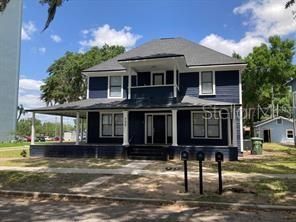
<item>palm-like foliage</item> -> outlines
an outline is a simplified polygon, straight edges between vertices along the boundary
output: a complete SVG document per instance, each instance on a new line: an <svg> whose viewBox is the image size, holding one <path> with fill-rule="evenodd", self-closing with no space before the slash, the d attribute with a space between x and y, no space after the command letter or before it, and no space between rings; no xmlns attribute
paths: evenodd
<svg viewBox="0 0 296 222"><path fill-rule="evenodd" d="M65 0L40 0L39 2L43 5L48 5L48 15L47 20L44 27L43 31L47 29L48 28L50 24L53 20L55 16L57 8L61 6Z"/></svg>

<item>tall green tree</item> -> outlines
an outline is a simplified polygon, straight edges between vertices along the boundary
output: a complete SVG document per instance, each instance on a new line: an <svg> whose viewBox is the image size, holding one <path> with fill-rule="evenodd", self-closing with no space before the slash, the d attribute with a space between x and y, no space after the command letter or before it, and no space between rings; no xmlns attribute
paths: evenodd
<svg viewBox="0 0 296 222"><path fill-rule="evenodd" d="M247 66L242 76L243 83L243 105L249 110L253 109L249 123L252 126L254 120L258 120L254 114L258 104L262 107L266 107L272 104L277 104L281 106L289 106L291 101L289 91L286 82L291 78L295 77L294 67L292 63L293 55L294 57L295 44L294 40L288 40L290 39L283 40L278 36L269 37L269 45L265 44L254 48L252 53L249 54L245 59Z"/></svg>
<svg viewBox="0 0 296 222"><path fill-rule="evenodd" d="M101 48L95 47L84 53L78 53L68 52L63 56L57 60L49 67L47 71L49 75L44 81L44 85L41 86L41 99L47 103L47 105L62 104L66 102L70 102L80 100L86 98L86 82L83 75L81 74L82 70L98 64L109 59L114 57L124 52L124 47L118 46L110 46L106 45Z"/></svg>

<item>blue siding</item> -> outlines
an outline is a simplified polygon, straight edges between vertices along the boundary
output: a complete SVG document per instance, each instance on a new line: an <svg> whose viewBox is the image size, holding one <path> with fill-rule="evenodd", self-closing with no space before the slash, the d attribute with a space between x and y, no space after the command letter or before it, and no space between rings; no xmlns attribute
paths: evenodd
<svg viewBox="0 0 296 222"><path fill-rule="evenodd" d="M180 82L179 86L180 90L179 94L182 96L184 96L184 95L197 97L199 94L199 74L197 73L181 73L180 76Z"/></svg>
<svg viewBox="0 0 296 222"><path fill-rule="evenodd" d="M129 115L129 136L130 144L144 144L145 142L145 138L144 140L145 134L145 122L144 117L145 112L130 112Z"/></svg>
<svg viewBox="0 0 296 222"><path fill-rule="evenodd" d="M188 110L184 111L180 111L182 110L178 111L178 119L177 123L178 129L178 145L201 145L224 146L228 145L227 139L228 139L227 123L227 119L222 119L222 139L191 139L191 111Z"/></svg>
<svg viewBox="0 0 296 222"><path fill-rule="evenodd" d="M157 87L151 87L133 88L131 90L131 95L132 99L141 98L151 98L149 99L158 98L172 98L173 96L173 86L159 86Z"/></svg>
<svg viewBox="0 0 296 222"><path fill-rule="evenodd" d="M212 96L200 96L202 98L212 100L228 102L239 103L239 71L216 71L215 79L216 81L216 95ZM198 97L199 95L199 72L193 73L182 73L180 76L180 88L179 95L182 96L186 95Z"/></svg>
<svg viewBox="0 0 296 222"><path fill-rule="evenodd" d="M270 134L270 136L271 142L289 144L294 144L294 138L287 138L286 135L286 130L291 129L289 130L293 130L294 126L293 127L293 122L282 118L282 124L277 124L277 120L275 119L272 121L264 124L260 126L254 127L254 134L259 137L264 138L264 130L266 130L270 129L271 136Z"/></svg>
<svg viewBox="0 0 296 222"><path fill-rule="evenodd" d="M90 77L89 82L89 98L107 98L108 79L108 77Z"/></svg>

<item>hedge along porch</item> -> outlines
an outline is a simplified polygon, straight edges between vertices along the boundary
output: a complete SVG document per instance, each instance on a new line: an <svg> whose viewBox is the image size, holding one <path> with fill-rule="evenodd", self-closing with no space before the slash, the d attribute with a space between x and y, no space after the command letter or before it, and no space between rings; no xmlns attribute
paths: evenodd
<svg viewBox="0 0 296 222"><path fill-rule="evenodd" d="M238 134L237 136L238 127L237 118L233 118L234 112L238 112L239 107L224 104L220 106L206 107L208 112L213 112L218 113L220 118L213 124L209 124L209 120L200 121L204 108L200 106L192 107L179 107L175 104L173 108L157 108L141 109L129 107L129 109L115 108L111 109L108 107L90 110L91 104L85 107L82 100L80 105L74 104L78 109L73 111L73 104L61 105L57 107L48 107L47 110L33 110L31 156L38 156L67 157L86 157L119 158L154 159L170 159L179 158L179 153L185 149L189 150L191 154L191 159L195 159L195 153L200 150L204 151L208 159L213 159L215 152L219 151L224 153L226 159L233 160L237 160L238 151L237 144ZM65 143L61 140L56 144L34 145L34 119L35 113L56 115L60 115L61 125L60 139L63 134L62 130L63 116L76 117L76 139L75 143ZM81 122L86 120L86 142L81 141L83 131ZM207 135L208 128L213 127L216 123L218 130L212 135ZM195 130L195 125L203 129L202 132ZM98 105L97 98L94 102ZM68 108L72 105L72 111Z"/></svg>

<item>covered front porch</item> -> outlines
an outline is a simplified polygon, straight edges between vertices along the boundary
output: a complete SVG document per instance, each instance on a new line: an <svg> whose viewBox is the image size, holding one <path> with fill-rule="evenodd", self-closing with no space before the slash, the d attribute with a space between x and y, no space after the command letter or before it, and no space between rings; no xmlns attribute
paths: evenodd
<svg viewBox="0 0 296 222"><path fill-rule="evenodd" d="M31 151L32 155L62 157L119 158L156 159L173 159L178 158L181 151L185 149L189 151L191 155L191 159L195 159L196 151L203 151L208 159L214 159L215 152L219 151L225 154L225 159L236 160L239 152L238 139L238 124L236 112L238 112L240 108L227 104L220 104L213 106L207 106L207 112L203 106L196 104L188 104L191 98L187 98L187 102L183 101L183 106L172 101L170 105L158 107L143 107L143 102L142 107L128 106L124 107L115 104L111 107L92 107L74 106L65 108L62 104L53 109L49 107L46 109L33 110L32 121ZM60 115L60 143L50 144L35 145L35 129L34 125L35 113L43 114ZM71 143L67 143L63 142L63 116L75 117L76 140ZM219 120L214 119L205 121L201 124L198 118L204 112L215 113L219 113ZM85 134L87 140L83 140Z"/></svg>

